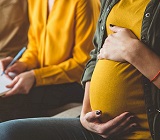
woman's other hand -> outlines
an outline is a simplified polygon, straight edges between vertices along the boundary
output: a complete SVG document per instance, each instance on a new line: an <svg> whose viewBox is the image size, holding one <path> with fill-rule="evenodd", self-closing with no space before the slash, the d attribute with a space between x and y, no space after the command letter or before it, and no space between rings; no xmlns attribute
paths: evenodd
<svg viewBox="0 0 160 140"><path fill-rule="evenodd" d="M102 47L98 56L98 59L108 59L110 60L123 62L127 61L127 57L128 51L132 51L132 49L137 41L138 40L136 36L133 34L131 30L124 28L116 26L111 26L109 27L113 32L113 34L110 34L106 39Z"/></svg>
<svg viewBox="0 0 160 140"><path fill-rule="evenodd" d="M100 121L101 113L100 111L93 111L88 113L84 116L81 116L81 122L84 127L90 131L96 133L104 138L115 138L128 134L132 132L136 129L138 125L135 118L132 114L128 112L122 113L122 114L107 122L103 123Z"/></svg>
<svg viewBox="0 0 160 140"><path fill-rule="evenodd" d="M28 94L30 90L34 85L35 81L35 76L33 71L26 71L28 72L24 72L20 74L15 77L10 85L7 85L7 88L11 88L11 90L7 92L4 96L5 97L10 96L16 94Z"/></svg>

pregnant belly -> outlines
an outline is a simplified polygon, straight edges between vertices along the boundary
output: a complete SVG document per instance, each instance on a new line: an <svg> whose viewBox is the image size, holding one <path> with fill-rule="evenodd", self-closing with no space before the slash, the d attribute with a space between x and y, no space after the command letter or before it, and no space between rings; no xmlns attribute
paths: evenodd
<svg viewBox="0 0 160 140"><path fill-rule="evenodd" d="M145 113L145 109L144 105L143 94L141 79L141 74L131 65L127 63L113 62L115 61L105 60L99 60L96 65L95 69L93 73L90 85L90 101L92 110L101 110L102 112L102 121L106 121L117 116L126 111L128 111L138 115L139 114Z"/></svg>

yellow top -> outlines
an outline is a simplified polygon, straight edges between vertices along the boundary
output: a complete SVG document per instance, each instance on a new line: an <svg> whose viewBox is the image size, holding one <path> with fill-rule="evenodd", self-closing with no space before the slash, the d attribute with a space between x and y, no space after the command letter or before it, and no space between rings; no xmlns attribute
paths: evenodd
<svg viewBox="0 0 160 140"><path fill-rule="evenodd" d="M29 6L29 18L31 26L30 26L28 35L29 39L29 43L28 48L20 60L28 64L28 70L33 69L36 77L36 85L38 86L43 85L58 84L72 82L80 82L81 75L83 71L85 64L89 58L89 53L92 48L93 50L92 39L95 29L96 22L99 14L99 0L55 0L51 11L48 16L48 0L28 0Z"/></svg>
<svg viewBox="0 0 160 140"><path fill-rule="evenodd" d="M125 63L117 62L109 60L99 60L96 66L91 80L90 93L90 98L91 106L93 110L102 110L103 115L102 120L104 122L117 116L126 111L130 112L137 116L140 125L140 129L120 139L131 139L140 140L145 139L150 140L151 137L148 124L143 95L142 74L129 63ZM136 36L140 38L143 14L146 6L150 0L142 0L144 1L136 0L122 0L116 4L111 11L107 19L106 23L108 34L113 33L109 29L109 24L111 24L131 29Z"/></svg>

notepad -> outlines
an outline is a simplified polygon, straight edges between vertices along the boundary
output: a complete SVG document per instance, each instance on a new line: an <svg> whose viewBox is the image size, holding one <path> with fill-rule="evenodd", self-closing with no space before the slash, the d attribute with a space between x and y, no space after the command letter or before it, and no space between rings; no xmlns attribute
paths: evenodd
<svg viewBox="0 0 160 140"><path fill-rule="evenodd" d="M1 76L0 74L0 96L4 95L6 92L10 90L10 88L6 88L6 85L8 85L13 81L4 74Z"/></svg>

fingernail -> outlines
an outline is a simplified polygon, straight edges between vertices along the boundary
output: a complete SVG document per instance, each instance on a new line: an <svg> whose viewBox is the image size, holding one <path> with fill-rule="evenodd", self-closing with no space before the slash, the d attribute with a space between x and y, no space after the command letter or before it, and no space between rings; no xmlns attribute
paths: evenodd
<svg viewBox="0 0 160 140"><path fill-rule="evenodd" d="M129 120L130 119L131 120L135 120L135 117L134 116L130 116Z"/></svg>
<svg viewBox="0 0 160 140"><path fill-rule="evenodd" d="M114 27L116 25L110 24L110 27Z"/></svg>
<svg viewBox="0 0 160 140"><path fill-rule="evenodd" d="M100 109L99 111L98 109L96 112L96 115L100 115L101 113Z"/></svg>
<svg viewBox="0 0 160 140"><path fill-rule="evenodd" d="M130 127L135 128L139 127L138 126L137 124L134 124Z"/></svg>

